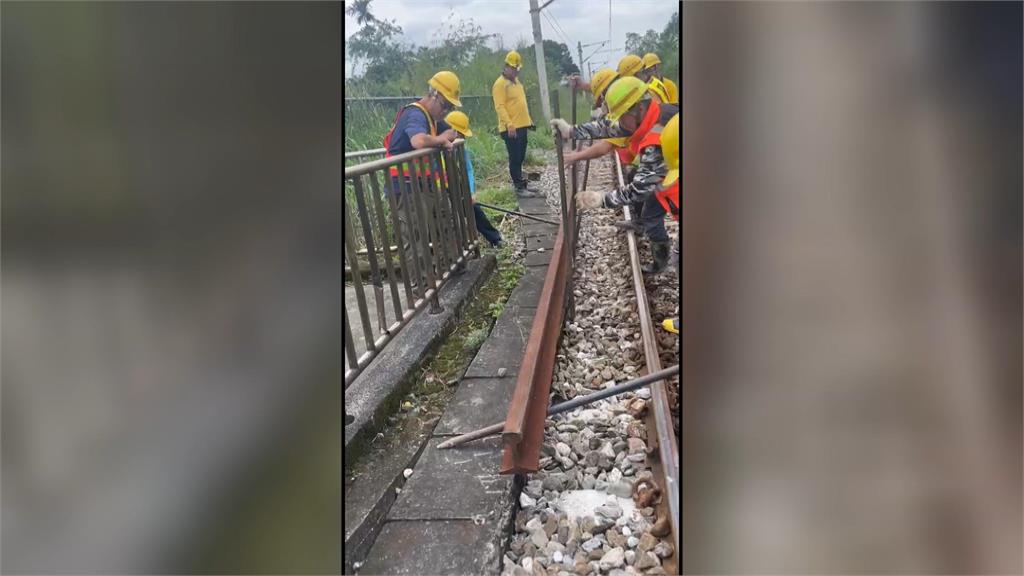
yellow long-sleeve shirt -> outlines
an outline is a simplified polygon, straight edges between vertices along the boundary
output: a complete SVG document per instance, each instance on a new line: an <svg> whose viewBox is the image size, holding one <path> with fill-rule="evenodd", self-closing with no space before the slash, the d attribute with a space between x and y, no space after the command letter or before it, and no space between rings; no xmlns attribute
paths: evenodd
<svg viewBox="0 0 1024 576"><path fill-rule="evenodd" d="M499 132L505 132L510 124L513 128L521 128L533 125L528 110L524 87L518 80L512 82L500 75L492 87L492 96L497 114Z"/></svg>

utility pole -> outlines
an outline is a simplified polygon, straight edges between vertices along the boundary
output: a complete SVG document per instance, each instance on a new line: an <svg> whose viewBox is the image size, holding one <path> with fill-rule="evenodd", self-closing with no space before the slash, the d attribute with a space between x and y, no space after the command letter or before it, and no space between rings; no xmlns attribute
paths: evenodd
<svg viewBox="0 0 1024 576"><path fill-rule="evenodd" d="M548 90L545 61L543 49L543 42L538 5L538 0L530 0L530 11L533 29L533 33L539 80L540 86L542 111L547 122L552 120L550 100L550 95Z"/></svg>
<svg viewBox="0 0 1024 576"><path fill-rule="evenodd" d="M577 46L578 50L579 63L579 73L582 77L583 73L583 67L582 44L578 40ZM589 81L590 77L588 76L585 80Z"/></svg>

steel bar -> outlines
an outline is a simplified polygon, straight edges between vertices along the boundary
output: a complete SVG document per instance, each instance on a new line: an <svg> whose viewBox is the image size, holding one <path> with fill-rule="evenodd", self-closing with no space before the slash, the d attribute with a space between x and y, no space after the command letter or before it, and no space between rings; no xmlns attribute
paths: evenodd
<svg viewBox="0 0 1024 576"><path fill-rule="evenodd" d="M651 385L652 396L650 408L647 412L648 430L654 430L657 443L657 459L648 459L655 477L662 480L661 490L665 497L658 507L664 509L667 501L667 510L659 510L664 514L668 514L670 524L675 540L675 549L679 550L680 525L679 490L679 456L677 439L673 429L666 385L664 381L658 381ZM635 233L628 230L627 239L633 280L637 301L637 314L639 318L646 362L649 371L660 371L660 362L655 334L638 254ZM616 154L614 158L619 186L623 184L622 172L619 159ZM628 206L623 211L627 220L633 219ZM672 563L676 562L679 554L672 556Z"/></svg>
<svg viewBox="0 0 1024 576"><path fill-rule="evenodd" d="M382 280L378 264L375 244L372 231L372 223L369 213L362 183L362 176L353 179L353 184L360 223L368 253L368 261L371 273L371 283L373 287L379 330L383 331L387 325Z"/></svg>
<svg viewBox="0 0 1024 576"><path fill-rule="evenodd" d="M445 196L452 213L453 231L453 238L455 246L455 254L463 254L465 241L465 215L461 209L461 203L458 199L462 196L460 189L462 184L461 180L455 177L460 165L458 158L465 153L461 146L456 148L451 152L442 152L447 158L445 165Z"/></svg>
<svg viewBox="0 0 1024 576"><path fill-rule="evenodd" d="M560 134L556 131L554 135L557 163L557 169L559 177L559 199L562 218L561 227L561 231L565 239L568 240L567 230L569 217L568 212L564 166L563 141ZM566 244L563 249L567 248Z"/></svg>
<svg viewBox="0 0 1024 576"><path fill-rule="evenodd" d="M410 201L417 214L416 218L421 232L421 240L418 244L424 247L424 252L423 256L421 273L425 273L428 284L424 288L424 294L429 287L430 290L438 287L434 270L434 260L439 249L435 237L431 238L431 230L428 226L429 217L426 213L430 209L425 204L424 192L420 184L422 176L418 157L409 161L412 169L410 176L412 184L412 193ZM436 313L442 312L440 306L435 297L431 305L430 313ZM435 246L433 250L426 248L426 244L433 240ZM422 274L418 280L421 284L423 280Z"/></svg>
<svg viewBox="0 0 1024 576"><path fill-rule="evenodd" d="M426 215L429 232L434 248L430 251L434 273L437 280L433 285L439 285L441 275L448 267L448 253L443 226L439 196L436 189L435 180L439 166L435 164L433 154L416 160L422 165L422 171L420 176L422 199L425 207L424 214Z"/></svg>
<svg viewBox="0 0 1024 576"><path fill-rule="evenodd" d="M369 174L370 187L381 240L381 246L384 256L384 262L396 320L402 320L402 309L397 284L397 280L392 259L391 251L398 248L390 247L391 239L388 235L379 186L377 179L379 172L374 172Z"/></svg>
<svg viewBox="0 0 1024 576"><path fill-rule="evenodd" d="M354 285L362 328L366 342L367 349L372 351L372 344L373 340L372 329L369 317L367 304L363 288L362 280L358 264L352 268L353 285ZM348 208L345 205L344 218L345 249L350 262L357 262L357 258L354 253L355 251L355 243L352 224Z"/></svg>
<svg viewBox="0 0 1024 576"><path fill-rule="evenodd" d="M522 217L528 219L556 226L561 226L560 222L549 220L526 214L512 210L502 208L477 201L476 204L482 207L497 211Z"/></svg>
<svg viewBox="0 0 1024 576"><path fill-rule="evenodd" d="M358 356L356 352L347 308L344 311L343 323L344 321L344 343L347 356L350 366L355 367L358 365Z"/></svg>
<svg viewBox="0 0 1024 576"><path fill-rule="evenodd" d="M676 365L660 371L583 396L576 397L568 401L553 405L548 408L547 416L551 416L566 412L594 402L644 387L653 382L678 374L680 366ZM503 421L472 432L457 436L438 444L437 449L445 449L500 433L505 425Z"/></svg>
<svg viewBox="0 0 1024 576"><path fill-rule="evenodd" d="M400 242L404 242L400 249L404 251L408 250L408 259L411 264L412 275L409 281L414 287L413 291L416 298L422 297L427 289L425 284L426 272L421 266L424 259L420 256L420 252L428 249L420 239L424 235L420 229L418 215L413 197L414 193L411 175L407 180L403 175L398 183L402 190L398 197L401 209L405 216L405 221L407 229L405 239L399 236ZM405 174L410 174L411 165L407 162L400 165L400 173Z"/></svg>
<svg viewBox="0 0 1024 576"><path fill-rule="evenodd" d="M380 148L378 149L373 149L349 152L344 153L344 159L346 160L363 157L377 155L382 155L386 153L386 148Z"/></svg>
<svg viewBox="0 0 1024 576"><path fill-rule="evenodd" d="M397 201L397 195L400 191L394 188L395 183L387 172L384 176L386 183L387 197L391 219L396 245L394 249L398 255L399 261L399 269L402 279L406 296L407 308L411 309L413 306L414 299L411 287L410 270L411 263L407 261L407 256L402 244L401 222L399 209Z"/></svg>
<svg viewBox="0 0 1024 576"><path fill-rule="evenodd" d="M385 170L389 169L394 166L396 167L408 161L433 154L437 150L432 148L424 148L405 153L368 162L358 164L350 167L346 167L344 175L346 180L374 171ZM455 143L465 142L465 139L455 139Z"/></svg>

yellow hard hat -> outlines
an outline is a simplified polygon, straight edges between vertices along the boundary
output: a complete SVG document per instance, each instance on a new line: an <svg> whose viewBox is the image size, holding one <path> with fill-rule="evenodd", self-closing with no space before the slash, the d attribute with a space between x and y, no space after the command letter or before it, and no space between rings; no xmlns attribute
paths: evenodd
<svg viewBox="0 0 1024 576"><path fill-rule="evenodd" d="M606 68L600 70L594 74L591 80L591 90L595 98L600 98L604 92L611 83L619 74L614 70Z"/></svg>
<svg viewBox="0 0 1024 576"><path fill-rule="evenodd" d="M679 174L679 141L680 135L679 114L675 114L664 127L662 131L660 140L662 152L669 170L662 183L662 187L668 187L677 181Z"/></svg>
<svg viewBox="0 0 1024 576"><path fill-rule="evenodd" d="M677 334L679 333L679 318L675 319L665 319L662 324L663 328L667 331Z"/></svg>
<svg viewBox="0 0 1024 576"><path fill-rule="evenodd" d="M508 53L505 58L504 63L518 70L522 67L522 57L517 51L513 50Z"/></svg>
<svg viewBox="0 0 1024 576"><path fill-rule="evenodd" d="M648 89L659 98L662 103L669 103L669 98L665 84L656 78L652 77L648 83Z"/></svg>
<svg viewBox="0 0 1024 576"><path fill-rule="evenodd" d="M444 118L445 122L458 132L467 137L471 137L473 135L469 125L469 119L467 115L460 111L452 111Z"/></svg>
<svg viewBox="0 0 1024 576"><path fill-rule="evenodd" d="M648 91L648 85L637 77L624 77L613 83L609 88L605 96L605 100L608 111L607 120L616 121L642 99Z"/></svg>
<svg viewBox="0 0 1024 576"><path fill-rule="evenodd" d="M440 71L430 78L428 85L436 90L443 95L445 99L455 106L461 107L461 103L459 99L460 93L460 82L457 76L451 71Z"/></svg>
<svg viewBox="0 0 1024 576"><path fill-rule="evenodd" d="M652 53L648 53L643 56L642 61L644 69L652 67L661 63L660 59L656 54Z"/></svg>
<svg viewBox="0 0 1024 576"><path fill-rule="evenodd" d="M640 57L632 54L628 54L619 61L617 70L619 75L624 76L634 76L635 74L643 69L643 62Z"/></svg>

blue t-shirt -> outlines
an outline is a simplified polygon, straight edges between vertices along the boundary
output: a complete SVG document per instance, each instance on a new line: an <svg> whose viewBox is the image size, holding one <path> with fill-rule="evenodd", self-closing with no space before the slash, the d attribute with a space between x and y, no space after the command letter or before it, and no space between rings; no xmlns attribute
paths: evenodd
<svg viewBox="0 0 1024 576"><path fill-rule="evenodd" d="M471 195L475 195L475 182L474 171L471 159L471 155L467 146L465 149L465 158L466 168Z"/></svg>
<svg viewBox="0 0 1024 576"><path fill-rule="evenodd" d="M388 151L391 156L413 151L414 149L411 143L411 138L418 134L430 134L429 125L426 115L417 107L411 106L405 108L400 115L392 133ZM438 135L442 133L450 127L442 120L436 123Z"/></svg>

